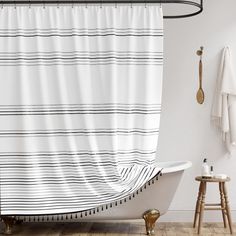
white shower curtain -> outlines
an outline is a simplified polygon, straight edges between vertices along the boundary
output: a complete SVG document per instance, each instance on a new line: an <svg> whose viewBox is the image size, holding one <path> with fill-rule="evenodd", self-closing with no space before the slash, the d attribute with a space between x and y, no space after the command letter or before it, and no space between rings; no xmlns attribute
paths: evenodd
<svg viewBox="0 0 236 236"><path fill-rule="evenodd" d="M0 11L0 197L1 215L26 215L57 214L88 211L92 209L93 213L100 207L105 208L122 203L139 191L145 183L160 173L156 159L161 105L163 50L163 36L162 13L159 5L147 6L103 6L62 6L58 8L53 6L31 6L3 7Z"/></svg>

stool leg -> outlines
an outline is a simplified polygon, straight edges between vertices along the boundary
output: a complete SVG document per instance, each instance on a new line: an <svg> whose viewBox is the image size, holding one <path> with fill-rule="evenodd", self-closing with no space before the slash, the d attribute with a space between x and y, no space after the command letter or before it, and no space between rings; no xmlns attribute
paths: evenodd
<svg viewBox="0 0 236 236"><path fill-rule="evenodd" d="M225 201L223 187L222 183L220 181L219 183L220 199L221 202L222 214L224 226L225 229L227 227L226 222L226 213L225 208L226 210Z"/></svg>
<svg viewBox="0 0 236 236"><path fill-rule="evenodd" d="M231 234L233 234L233 230L232 225L231 215L229 203L226 189L225 183L222 183L223 187L224 198L225 200L225 205L226 213L228 220L230 231Z"/></svg>
<svg viewBox="0 0 236 236"><path fill-rule="evenodd" d="M199 215L200 211L200 203L202 195L202 182L200 182L198 196L196 204L195 211L194 219L193 228L194 228L196 227L197 219Z"/></svg>
<svg viewBox="0 0 236 236"><path fill-rule="evenodd" d="M206 182L202 182L202 195L200 203L200 210L199 219L198 230L198 234L202 233L201 232L201 230L203 215L205 206L205 202L206 186Z"/></svg>

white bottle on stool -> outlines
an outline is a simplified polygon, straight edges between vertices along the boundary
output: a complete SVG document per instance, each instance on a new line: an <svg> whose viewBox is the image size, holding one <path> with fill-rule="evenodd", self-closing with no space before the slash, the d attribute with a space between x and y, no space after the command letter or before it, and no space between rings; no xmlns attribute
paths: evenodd
<svg viewBox="0 0 236 236"><path fill-rule="evenodd" d="M211 177L209 165L207 164L207 160L206 157L203 161L202 170L202 174L201 172L202 177L208 178Z"/></svg>

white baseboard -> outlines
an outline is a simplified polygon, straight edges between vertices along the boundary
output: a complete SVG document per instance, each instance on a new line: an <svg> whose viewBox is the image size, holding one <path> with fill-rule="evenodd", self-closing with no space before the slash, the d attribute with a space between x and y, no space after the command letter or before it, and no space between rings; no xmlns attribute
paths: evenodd
<svg viewBox="0 0 236 236"><path fill-rule="evenodd" d="M162 215L158 220L158 222L176 222L180 223L189 222L193 222L194 215L194 211L192 210L169 210L166 214ZM203 222L223 222L222 216L221 212L217 210L218 211L205 211L204 213ZM137 220L96 220L96 222L132 222L130 221L137 222L145 222L141 219ZM236 210L231 210L231 215L233 224L234 223L236 223Z"/></svg>
<svg viewBox="0 0 236 236"><path fill-rule="evenodd" d="M158 222L193 222L194 215L194 211L190 210L169 210L165 215L161 216ZM205 211L203 221L206 222L222 222L222 215L220 211ZM236 222L236 210L232 210L234 211L231 211L232 221L235 222Z"/></svg>
<svg viewBox="0 0 236 236"><path fill-rule="evenodd" d="M158 220L158 222L176 222L180 223L189 222L193 222L194 215L194 211L192 210L169 210L166 214L162 215ZM205 211L204 213L203 222L223 222L222 216L221 212L217 210L218 211ZM143 219L138 219L140 220L97 220L93 222L132 222L130 221L137 222L142 222L144 223ZM231 215L233 224L234 223L236 223L236 210L231 210ZM77 221L73 221L72 219L72 222L79 222Z"/></svg>

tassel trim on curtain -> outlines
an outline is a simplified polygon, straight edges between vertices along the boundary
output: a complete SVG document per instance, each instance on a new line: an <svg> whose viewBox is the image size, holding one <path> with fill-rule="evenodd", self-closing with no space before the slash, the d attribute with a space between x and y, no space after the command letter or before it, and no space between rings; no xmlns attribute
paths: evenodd
<svg viewBox="0 0 236 236"><path fill-rule="evenodd" d="M146 190L148 191L148 188L152 185L156 183L162 175L161 169L155 176L140 188L135 192L131 194L125 198L108 204L102 205L92 209L71 213L58 214L38 215L18 215L12 216L11 214L11 217L13 217L17 220L22 220L25 222L36 222L55 221L61 221L84 218L88 216L95 215L100 212L102 212L110 209L111 208L119 206L127 203L141 193Z"/></svg>

